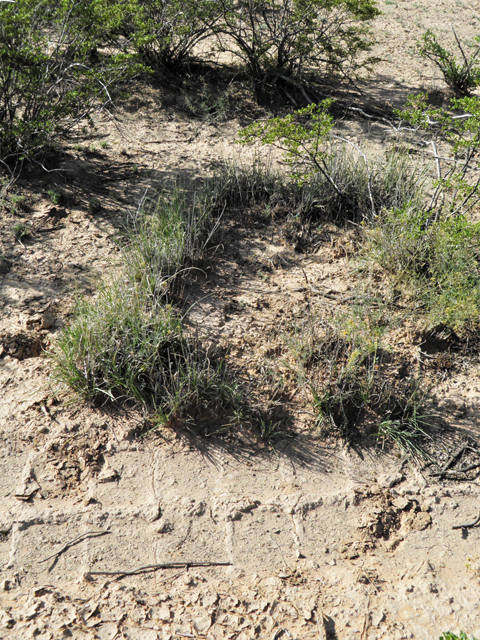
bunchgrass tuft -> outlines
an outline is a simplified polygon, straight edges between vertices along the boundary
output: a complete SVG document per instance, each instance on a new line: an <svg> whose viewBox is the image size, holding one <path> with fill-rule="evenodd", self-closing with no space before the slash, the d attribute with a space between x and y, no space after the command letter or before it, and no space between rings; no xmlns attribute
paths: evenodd
<svg viewBox="0 0 480 640"><path fill-rule="evenodd" d="M172 306L163 304L152 296L148 290L121 279L100 287L94 300L79 300L74 322L63 331L53 352L54 365L53 374L54 379L67 385L83 397L102 402L109 401L129 402L146 408L157 422L182 425L208 434L229 428L231 412L238 411L241 404L241 394L238 386L229 375L223 359L205 350L199 341L185 334L178 314Z"/></svg>
<svg viewBox="0 0 480 640"><path fill-rule="evenodd" d="M243 399L240 387L228 370L223 357L204 347L201 341L184 330L180 314L169 302L171 285L199 259L218 227L208 197L192 195L175 186L173 191L143 199L135 213L131 215L127 226L126 241L122 249L123 264L113 279L100 285L94 299L79 299L74 320L61 334L52 355L54 361L53 376L58 382L64 383L83 397L98 401L126 402L145 407L153 420L174 426L180 425L209 434L229 429L232 424L238 425L243 415Z"/></svg>
<svg viewBox="0 0 480 640"><path fill-rule="evenodd" d="M277 167L271 161L255 158L250 163L231 160L222 162L214 176L205 183L212 203L221 203L227 207L240 209L260 204L270 207L280 205L284 211L302 218L317 221L333 221L340 225L348 221L359 222L376 218L380 213L393 207L401 207L410 202L423 202L426 174L401 151L393 151L386 155L365 161L366 154L359 154L347 144L331 143L325 158L325 173L316 172L299 181L298 176Z"/></svg>
<svg viewBox="0 0 480 640"><path fill-rule="evenodd" d="M317 417L317 425L325 433L338 434L350 442L372 442L383 448L394 443L406 454L417 457L426 457L424 444L428 437L428 421L422 409L425 401L425 394L420 380L412 375L399 376L394 354L382 347L380 337L386 328L379 325L379 319L362 317L358 314L351 312L342 317L338 315L334 322L322 325L312 320L301 329L296 331L290 345L299 386L309 391L310 400ZM370 315L367 308L364 315Z"/></svg>
<svg viewBox="0 0 480 640"><path fill-rule="evenodd" d="M429 213L414 205L388 211L366 231L366 243L364 249L365 267L368 272L372 264L380 265L389 276L393 287L402 291L406 300L415 305L416 311L428 328L443 325L457 331L469 324L478 322L480 311L480 224L471 222L465 215L448 216L433 220Z"/></svg>

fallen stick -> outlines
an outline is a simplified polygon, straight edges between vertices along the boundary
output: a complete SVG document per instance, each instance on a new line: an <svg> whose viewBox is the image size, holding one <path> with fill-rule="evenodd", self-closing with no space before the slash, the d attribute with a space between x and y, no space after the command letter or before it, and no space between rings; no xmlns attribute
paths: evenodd
<svg viewBox="0 0 480 640"><path fill-rule="evenodd" d="M456 471L464 473L480 467L480 462L476 463L474 463L469 465L465 467L460 468Z"/></svg>
<svg viewBox="0 0 480 640"><path fill-rule="evenodd" d="M225 566L231 566L232 562L197 562L194 561L190 562L176 562L148 565L140 567L131 571L126 570L112 571L88 571L86 575L89 576L124 576L137 575L137 574L149 571L155 571L161 569L179 568L202 567Z"/></svg>
<svg viewBox="0 0 480 640"><path fill-rule="evenodd" d="M39 564L44 563L50 560L59 556L67 550L72 546L86 539L103 536L112 533L109 531L103 531L99 532L87 532L78 536L72 540L68 542L58 551L46 558L38 562Z"/></svg>
<svg viewBox="0 0 480 640"><path fill-rule="evenodd" d="M480 513L479 515L476 519L476 520L471 523L462 524L458 525L454 525L453 524L452 529L464 529L471 528L475 527L479 522L480 524Z"/></svg>
<svg viewBox="0 0 480 640"><path fill-rule="evenodd" d="M468 444L462 446L459 450L457 450L445 464L439 472L435 472L430 474L431 477L442 477L455 463L459 461L464 452L469 448Z"/></svg>

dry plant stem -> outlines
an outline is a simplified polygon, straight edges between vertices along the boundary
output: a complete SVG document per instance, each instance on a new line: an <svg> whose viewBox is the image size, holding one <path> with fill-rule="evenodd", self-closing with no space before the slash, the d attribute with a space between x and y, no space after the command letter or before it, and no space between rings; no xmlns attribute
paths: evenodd
<svg viewBox="0 0 480 640"><path fill-rule="evenodd" d="M95 537L99 537L110 534L112 531L104 531L98 532L92 531L94 532L87 532L78 536L72 540L66 543L60 550L46 558L38 562L39 564L44 563L50 560L59 556L75 544L84 540Z"/></svg>
<svg viewBox="0 0 480 640"><path fill-rule="evenodd" d="M334 138L351 145L361 156L364 162L368 177L367 183L369 196L372 208L372 216L375 216L375 206L371 189L371 173L369 169L368 161L366 156L356 144L352 141L336 134L332 134Z"/></svg>
<svg viewBox="0 0 480 640"><path fill-rule="evenodd" d="M231 562L194 562L177 562L148 565L140 567L131 571L126 570L112 571L91 571L87 572L87 576L125 576L136 575L140 573L154 571L162 569L177 568L203 567L226 566L232 566Z"/></svg>
<svg viewBox="0 0 480 640"><path fill-rule="evenodd" d="M480 524L480 513L479 516L472 522L458 525L454 525L453 524L452 529L456 530L457 529L464 529L471 528L475 527L479 522Z"/></svg>
<svg viewBox="0 0 480 640"><path fill-rule="evenodd" d="M466 444L456 451L447 461L443 467L439 472L436 472L429 474L433 477L442 477L455 463L459 461L464 452L471 446Z"/></svg>

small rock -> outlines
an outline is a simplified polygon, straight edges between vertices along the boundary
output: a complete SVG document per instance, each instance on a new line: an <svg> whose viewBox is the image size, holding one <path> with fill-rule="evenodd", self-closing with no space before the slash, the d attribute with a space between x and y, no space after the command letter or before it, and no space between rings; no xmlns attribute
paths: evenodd
<svg viewBox="0 0 480 640"><path fill-rule="evenodd" d="M27 621L33 620L38 615L40 610L43 606L43 602L41 601L37 603L36 603L28 608L25 612L24 615L24 619Z"/></svg>
<svg viewBox="0 0 480 640"><path fill-rule="evenodd" d="M48 309L43 312L42 316L41 325L43 329L47 329L53 327L55 324L56 318L54 313L49 309Z"/></svg>
<svg viewBox="0 0 480 640"><path fill-rule="evenodd" d="M174 530L174 526L171 522L167 521L166 521L162 523L162 525L155 531L159 534L166 534L170 533Z"/></svg>
<svg viewBox="0 0 480 640"><path fill-rule="evenodd" d="M96 629L95 633L99 640L114 640L115 637L118 637L118 627L117 623L109 622L102 624Z"/></svg>
<svg viewBox="0 0 480 640"><path fill-rule="evenodd" d="M432 524L432 519L429 513L423 512L418 512L415 516L411 525L411 530L417 531L421 531L425 529Z"/></svg>
<svg viewBox="0 0 480 640"><path fill-rule="evenodd" d="M155 503L145 507L143 511L143 517L148 523L152 523L156 521L161 518L162 514L161 507L159 503Z"/></svg>
<svg viewBox="0 0 480 640"><path fill-rule="evenodd" d="M400 473L396 472L398 473L380 475L377 480L378 485L383 488L391 488L395 485L400 483L404 480L404 476Z"/></svg>
<svg viewBox="0 0 480 640"><path fill-rule="evenodd" d="M372 613L371 619L371 623L373 627L377 627L384 621L385 617L385 613L381 611L377 611Z"/></svg>
<svg viewBox="0 0 480 640"><path fill-rule="evenodd" d="M124 637L128 640L158 640L159 637L158 632L152 629L135 627L136 628L128 627L123 628Z"/></svg>
<svg viewBox="0 0 480 640"><path fill-rule="evenodd" d="M0 628L2 628L11 629L16 623L15 619L11 617L8 613L4 611L0 611Z"/></svg>
<svg viewBox="0 0 480 640"><path fill-rule="evenodd" d="M216 605L218 601L218 595L215 593L209 593L202 598L202 605L205 609L206 608Z"/></svg>
<svg viewBox="0 0 480 640"><path fill-rule="evenodd" d="M263 581L265 586L280 589L282 588L282 582L278 577L274 576L267 578Z"/></svg>
<svg viewBox="0 0 480 640"><path fill-rule="evenodd" d="M171 617L171 612L168 606L164 604L162 604L159 608L155 610L154 617L157 619L161 620L162 622L166 622L170 621Z"/></svg>
<svg viewBox="0 0 480 640"><path fill-rule="evenodd" d="M99 482L104 483L117 481L116 480L120 477L117 471L106 464L100 472L97 478Z"/></svg>
<svg viewBox="0 0 480 640"><path fill-rule="evenodd" d="M212 622L210 614L202 617L195 620L194 619L193 625L198 633L203 634L205 634L211 626Z"/></svg>
<svg viewBox="0 0 480 640"><path fill-rule="evenodd" d="M393 506L398 509L401 510L405 510L411 506L411 500L410 500L405 496L399 496L392 501Z"/></svg>
<svg viewBox="0 0 480 640"><path fill-rule="evenodd" d="M10 581L6 579L2 581L0 585L0 589L4 591L9 591L11 588L11 581Z"/></svg>

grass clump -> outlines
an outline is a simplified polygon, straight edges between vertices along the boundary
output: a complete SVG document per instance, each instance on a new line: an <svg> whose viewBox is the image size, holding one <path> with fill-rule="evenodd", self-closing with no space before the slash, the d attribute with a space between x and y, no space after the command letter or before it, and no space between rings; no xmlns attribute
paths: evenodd
<svg viewBox="0 0 480 640"><path fill-rule="evenodd" d="M357 307L348 315L336 319L336 323L317 328L312 326L296 334L293 348L299 387L308 389L317 418L317 424L326 433L339 434L351 443L363 439L368 445L368 436L372 437L374 442L383 448L394 443L407 455L425 457L423 442L428 436L428 424L422 410L425 394L419 379L406 373L400 363L390 351L381 346L380 337L389 327L381 312L377 316L368 310L368 304L363 308Z"/></svg>
<svg viewBox="0 0 480 640"><path fill-rule="evenodd" d="M470 221L465 215L447 216L433 220L428 212L414 206L407 206L399 209L393 209L386 213L366 233L365 257L368 265L374 261L390 275L394 287L399 287L407 300L413 302L429 327L442 324L456 331L469 324L477 321L480 309L480 224Z"/></svg>
<svg viewBox="0 0 480 640"><path fill-rule="evenodd" d="M78 305L74 322L61 334L53 354L55 379L66 384L83 397L95 400L131 402L144 407L159 421L172 424L178 421L200 425L204 433L223 428L228 422L229 408L239 404L239 391L229 380L223 361L206 352L197 341L186 336L178 314L172 306L162 304L148 293L145 287L138 287L121 278L114 282L100 287L95 300L81 300Z"/></svg>
<svg viewBox="0 0 480 640"><path fill-rule="evenodd" d="M189 198L184 191L175 188L170 196L166 193L143 199L136 212L131 214L123 254L123 264L119 275L110 282L101 284L94 300L80 299L74 321L60 336L52 355L54 363L53 378L71 388L81 396L92 400L125 402L144 407L155 422L176 426L183 425L207 435L226 430L243 420L243 400L241 388L228 372L223 355L204 347L200 340L185 331L179 311L167 301L171 283L198 258L215 229L207 226L210 210L201 199Z"/></svg>
<svg viewBox="0 0 480 640"><path fill-rule="evenodd" d="M353 142L338 133L330 111L334 101L326 100L281 118L273 118L265 122L257 122L245 128L240 134L240 143L247 144L273 145L284 151L284 158L290 169L288 177L283 176L283 192L288 192L290 202L301 203L301 211L313 218L327 218L337 223L356 222L373 219L386 209L402 206L409 201L419 201L423 194L423 186L426 177L423 171L412 165L407 155L398 151L393 151L383 156L372 157Z"/></svg>
<svg viewBox="0 0 480 640"><path fill-rule="evenodd" d="M177 185L171 192L157 193L144 197L136 211L131 213L127 222L126 237L127 245L124 252L127 271L135 281L143 283L151 294L158 296L164 294L183 271L193 267L202 257L204 251L219 226L214 223L213 209L206 196L200 192L191 195Z"/></svg>

